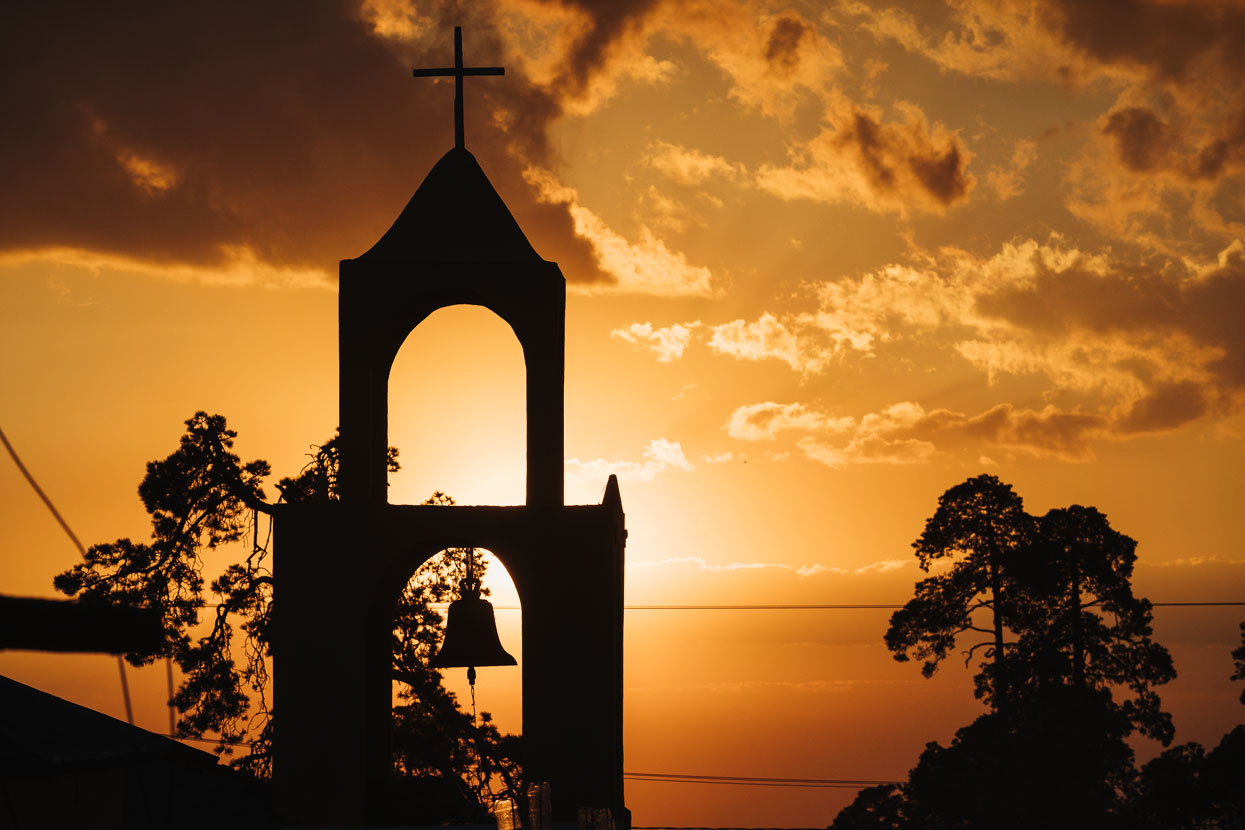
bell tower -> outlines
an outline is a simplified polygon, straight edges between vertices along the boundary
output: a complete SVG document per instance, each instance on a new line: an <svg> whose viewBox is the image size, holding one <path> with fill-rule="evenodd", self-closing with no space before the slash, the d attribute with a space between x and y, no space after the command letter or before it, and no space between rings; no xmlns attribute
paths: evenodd
<svg viewBox="0 0 1245 830"><path fill-rule="evenodd" d="M341 262L339 292L340 500L326 505L279 505L274 519L274 797L280 818L295 825L348 827L390 821L399 814L392 803L390 636L399 592L419 565L447 547L482 547L495 553L512 577L522 604L524 767L529 780L550 782L555 821L574 821L577 808L611 808L622 826L629 824L623 801L622 724L623 571L626 531L617 480L611 475L600 505L565 506L563 484L565 281L559 268L536 253L472 154L462 144L462 76L501 71L463 69L458 30L454 70L416 70L416 74L456 75L456 146L437 162L391 227L364 255ZM388 377L393 360L407 335L433 311L459 303L487 307L511 327L522 348L526 370L527 448L526 504L522 506L436 506L387 503Z"/></svg>

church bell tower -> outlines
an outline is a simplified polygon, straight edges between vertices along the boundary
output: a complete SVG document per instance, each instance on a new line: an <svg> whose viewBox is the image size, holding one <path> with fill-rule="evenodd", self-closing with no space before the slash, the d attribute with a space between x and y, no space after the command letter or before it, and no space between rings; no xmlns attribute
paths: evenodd
<svg viewBox="0 0 1245 830"><path fill-rule="evenodd" d="M514 581L522 606L522 674L524 770L529 781L549 782L555 822L573 822L578 808L609 808L624 828L622 733L623 570L626 533L617 480L610 476L601 505L564 506L564 382L565 280L558 266L538 256L472 154L463 146L461 81L466 74L501 74L500 68L464 69L457 29L455 68L415 72L456 76L456 145L437 162L388 231L364 254L340 263L339 312L340 412L340 500L326 505L280 504L274 519L274 797L280 818L301 825L349 827L390 821L401 812L393 803L391 633L400 592L420 564L448 547L480 547L495 553ZM439 308L462 304L483 306L509 324L522 348L526 371L527 441L526 505L517 506L440 506L387 503L388 381L391 364L408 334Z"/></svg>

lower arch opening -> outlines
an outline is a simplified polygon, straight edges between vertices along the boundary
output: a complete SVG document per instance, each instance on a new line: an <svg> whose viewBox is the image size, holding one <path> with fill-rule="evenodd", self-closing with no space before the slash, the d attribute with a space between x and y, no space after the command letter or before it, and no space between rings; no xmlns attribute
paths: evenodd
<svg viewBox="0 0 1245 830"><path fill-rule="evenodd" d="M497 802L511 800L520 805L526 788L521 762L521 667L522 663L521 614L516 587L497 557L483 548L446 548L427 560L414 572L401 593L393 621L392 725L394 818L406 822L435 825L444 822L493 822L491 813ZM443 646L448 607L460 597L460 580L467 576L468 561L481 583L481 597L492 604L500 643L519 665L476 667L474 710L466 667L432 668L428 664Z"/></svg>

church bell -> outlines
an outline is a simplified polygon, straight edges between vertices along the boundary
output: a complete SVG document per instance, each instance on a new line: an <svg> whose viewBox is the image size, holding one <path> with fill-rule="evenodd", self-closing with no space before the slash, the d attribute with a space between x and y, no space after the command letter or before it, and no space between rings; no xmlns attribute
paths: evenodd
<svg viewBox="0 0 1245 830"><path fill-rule="evenodd" d="M480 597L480 582L470 570L470 553L468 577L459 582L460 598L450 603L442 646L438 653L428 662L430 667L437 668L517 665L515 658L504 650L499 639L492 604Z"/></svg>

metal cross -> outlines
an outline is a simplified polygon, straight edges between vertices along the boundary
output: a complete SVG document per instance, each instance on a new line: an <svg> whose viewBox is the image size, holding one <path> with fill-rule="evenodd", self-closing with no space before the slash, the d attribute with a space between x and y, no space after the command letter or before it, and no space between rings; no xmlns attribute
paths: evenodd
<svg viewBox="0 0 1245 830"><path fill-rule="evenodd" d="M461 27L456 26L454 30L455 64L453 68L419 69L412 70L415 77L453 76L455 80L455 146L460 149L464 149L463 82L463 78L468 75L504 75L504 67L485 67L467 68L463 67L462 48L462 36Z"/></svg>

